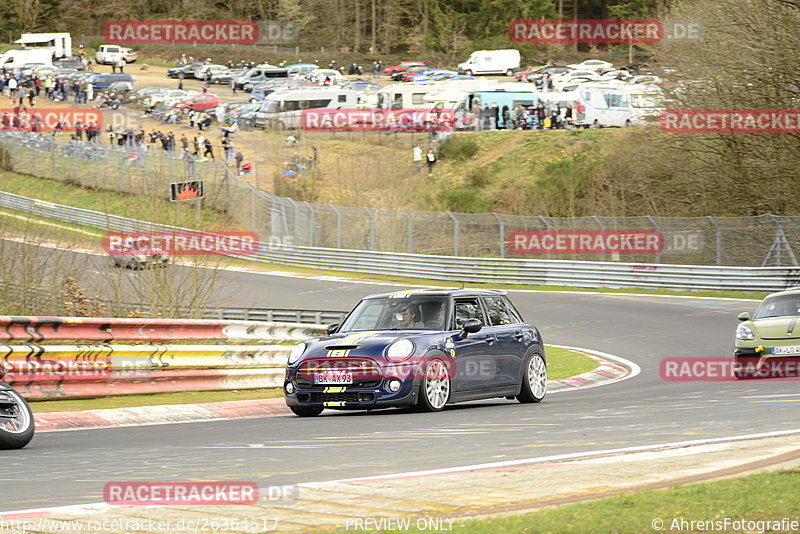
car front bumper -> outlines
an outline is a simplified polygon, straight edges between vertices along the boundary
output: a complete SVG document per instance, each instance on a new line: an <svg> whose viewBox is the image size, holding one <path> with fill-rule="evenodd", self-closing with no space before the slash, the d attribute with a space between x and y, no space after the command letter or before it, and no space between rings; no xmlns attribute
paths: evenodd
<svg viewBox="0 0 800 534"><path fill-rule="evenodd" d="M404 379L400 379L387 373L380 379L366 385L348 385L332 386L299 384L295 379L295 369L289 368L282 388L287 405L293 407L318 407L342 410L367 410L381 408L411 406L417 403L421 383L412 375ZM401 385L397 392L390 391L388 385L391 380L399 380ZM286 386L289 382L294 386L294 390L290 395L286 390Z"/></svg>

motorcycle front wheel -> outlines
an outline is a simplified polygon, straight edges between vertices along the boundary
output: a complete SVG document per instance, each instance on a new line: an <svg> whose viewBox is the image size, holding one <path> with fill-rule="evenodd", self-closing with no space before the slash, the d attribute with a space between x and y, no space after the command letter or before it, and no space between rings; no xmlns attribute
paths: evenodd
<svg viewBox="0 0 800 534"><path fill-rule="evenodd" d="M34 436L34 420L33 415L25 399L12 389L0 389L0 449L4 450L24 448Z"/></svg>

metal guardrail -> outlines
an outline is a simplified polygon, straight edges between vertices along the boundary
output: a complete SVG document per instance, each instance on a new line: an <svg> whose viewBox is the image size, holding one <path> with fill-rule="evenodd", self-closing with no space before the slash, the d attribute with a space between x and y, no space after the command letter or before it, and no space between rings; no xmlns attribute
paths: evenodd
<svg viewBox="0 0 800 534"><path fill-rule="evenodd" d="M324 334L320 325L239 321L208 321L198 320L42 317L2 316L0 322L3 333L0 346L4 356L0 362L0 377L28 398L62 398L179 391L218 390L280 386L287 359L293 343ZM75 344L56 344L65 341Z"/></svg>
<svg viewBox="0 0 800 534"><path fill-rule="evenodd" d="M258 254L247 259L309 267L404 277L416 277L455 282L471 282L592 287L697 289L719 290L723 289L773 291L800 285L800 267L739 267L576 261L459 257L274 245L262 242ZM142 221L37 200L0 191L0 206L25 211L31 214L115 231L190 231L181 228Z"/></svg>
<svg viewBox="0 0 800 534"><path fill-rule="evenodd" d="M164 198L171 182L189 178L204 180L206 196L202 206L230 214L240 224L259 233L264 240L303 247L409 253L463 257L512 257L523 260L540 259L618 260L638 263L748 266L799 265L795 249L800 250L800 217L769 214L743 217L606 217L602 216L580 217L517 216L498 213L463 213L348 207L310 203L277 196L260 190L236 175L225 165L183 160L158 150L134 153L132 149L116 150L99 143L60 142L48 137L0 133L0 141L10 160L4 163L19 172L99 189ZM515 231L588 231L652 231L662 234L664 247L656 254L635 253L581 255L511 254Z"/></svg>

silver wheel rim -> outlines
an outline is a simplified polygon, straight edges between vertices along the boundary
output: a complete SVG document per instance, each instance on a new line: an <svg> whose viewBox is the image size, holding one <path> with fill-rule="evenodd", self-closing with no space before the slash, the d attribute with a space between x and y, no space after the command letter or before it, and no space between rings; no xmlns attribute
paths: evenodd
<svg viewBox="0 0 800 534"><path fill-rule="evenodd" d="M449 396L450 383L448 374L445 366L441 361L435 360L427 367L425 383L426 397L429 403L433 408L438 409L442 408L446 403Z"/></svg>
<svg viewBox="0 0 800 534"><path fill-rule="evenodd" d="M10 391L0 392L0 397L6 397L11 399L16 404L12 410L15 416L10 419L0 419L0 429L12 434L19 434L25 432L29 427L31 422L28 412L24 407L22 398L14 392Z"/></svg>
<svg viewBox="0 0 800 534"><path fill-rule="evenodd" d="M538 354L533 356L529 362L528 369L528 379L531 392L537 398L541 398L545 395L547 386L547 375L546 366L542 358Z"/></svg>

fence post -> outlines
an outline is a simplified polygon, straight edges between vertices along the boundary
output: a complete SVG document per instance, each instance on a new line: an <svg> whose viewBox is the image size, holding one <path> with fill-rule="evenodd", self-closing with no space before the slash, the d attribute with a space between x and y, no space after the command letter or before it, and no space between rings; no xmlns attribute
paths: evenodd
<svg viewBox="0 0 800 534"><path fill-rule="evenodd" d="M371 209L366 207L362 208L367 212L370 217L370 241L368 246L368 250L376 250L376 217L374 211Z"/></svg>
<svg viewBox="0 0 800 534"><path fill-rule="evenodd" d="M599 226L601 231L605 231L605 226L603 222L596 216L592 216L592 218L598 225ZM606 259L606 255L604 251L601 257L601 261L605 261ZM614 259L614 254L612 254L612 262ZM617 258L618 260L621 258Z"/></svg>
<svg viewBox="0 0 800 534"><path fill-rule="evenodd" d="M715 227L716 241L716 265L722 265L722 237L720 224L717 222L716 218L712 216L708 216L708 218Z"/></svg>
<svg viewBox="0 0 800 534"><path fill-rule="evenodd" d="M453 238L454 242L453 249L453 256L458 257L460 252L459 248L460 230L459 221L452 212L448 211L446 212L454 222L454 227Z"/></svg>
<svg viewBox="0 0 800 534"><path fill-rule="evenodd" d="M492 214L497 220L499 224L499 252L501 258L505 258L506 247L505 246L505 221L501 215L492 211Z"/></svg>
<svg viewBox="0 0 800 534"><path fill-rule="evenodd" d="M330 205L331 209L336 213L337 221L337 237L336 241L338 250L342 248L342 217L341 212L335 205Z"/></svg>
<svg viewBox="0 0 800 534"><path fill-rule="evenodd" d="M414 224L413 215L411 215L407 209L400 210L405 214L408 219L407 230L407 253L413 253L414 229Z"/></svg>
<svg viewBox="0 0 800 534"><path fill-rule="evenodd" d="M653 226L655 230L660 232L660 229L657 222L654 218L653 216L646 216ZM655 256L655 263L661 263L661 254L659 251ZM663 239L663 234L662 237Z"/></svg>
<svg viewBox="0 0 800 534"><path fill-rule="evenodd" d="M548 231L553 229L552 228L552 224L544 217L546 216L539 216L539 218L545 226ZM547 255L547 259L552 259L552 254L548 253Z"/></svg>
<svg viewBox="0 0 800 534"><path fill-rule="evenodd" d="M256 232L257 225L256 218L256 190L251 187L251 231Z"/></svg>

